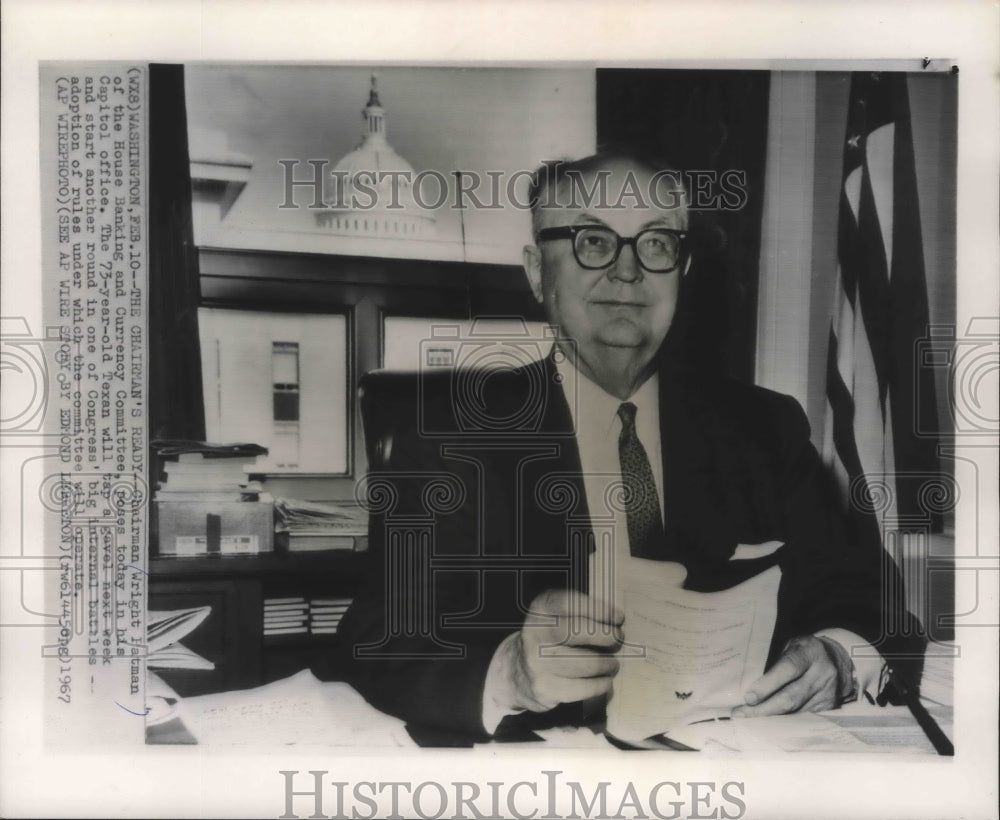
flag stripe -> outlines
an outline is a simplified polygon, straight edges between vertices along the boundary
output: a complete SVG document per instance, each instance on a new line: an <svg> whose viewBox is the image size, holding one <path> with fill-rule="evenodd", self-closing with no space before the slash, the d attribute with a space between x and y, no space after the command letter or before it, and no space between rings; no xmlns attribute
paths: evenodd
<svg viewBox="0 0 1000 820"><path fill-rule="evenodd" d="M854 403L850 393L840 378L836 365L837 351L836 335L831 331L828 350L827 389L832 415L832 437L836 450L836 459L841 464L835 466L835 473L845 474L849 482L854 480L865 481L865 472L861 467L861 461L854 436ZM849 536L857 542L872 545L879 545L881 538L879 524L871 511L849 503L847 520ZM867 495L867 484L863 494L856 489L850 497L861 498Z"/></svg>
<svg viewBox="0 0 1000 820"><path fill-rule="evenodd" d="M838 290L831 320L827 363L828 427L825 439L825 456L848 486L853 482L894 481L896 491L878 514L896 527L901 521L921 514L917 489L914 484L901 484L898 476L937 471L936 441L916 435L914 400L919 403L921 419L936 417L933 379L915 379L915 345L926 333L928 314L914 162L905 75L858 73L852 76L838 222ZM879 539L879 523L871 510L849 509L856 532Z"/></svg>
<svg viewBox="0 0 1000 820"><path fill-rule="evenodd" d="M832 426L833 442L836 448L836 454L844 465L849 476L855 476L862 473L860 458L854 436L854 402L850 392L841 377L837 365L838 344L836 335L831 328L829 339L827 370L827 396L833 411Z"/></svg>
<svg viewBox="0 0 1000 820"><path fill-rule="evenodd" d="M875 201L874 186L884 187L888 181L880 179L873 180L866 153L862 182L859 219L855 239L861 250L858 254L860 265L857 274L859 300L877 377L879 402L884 419L889 380L890 359L889 352L889 320L890 310L888 271L885 247L883 241L883 227L879 222Z"/></svg>

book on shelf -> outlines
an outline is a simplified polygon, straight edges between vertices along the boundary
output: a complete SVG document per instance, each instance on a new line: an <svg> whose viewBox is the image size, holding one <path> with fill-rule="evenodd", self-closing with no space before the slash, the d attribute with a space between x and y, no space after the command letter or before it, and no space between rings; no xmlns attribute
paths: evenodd
<svg viewBox="0 0 1000 820"><path fill-rule="evenodd" d="M296 605L281 605L277 607L265 607L263 611L265 618L300 617L307 617L309 610L305 603Z"/></svg>
<svg viewBox="0 0 1000 820"><path fill-rule="evenodd" d="M160 474L155 496L158 525L157 529L159 553L163 555L192 556L211 554L253 554L273 551L273 501L258 482L250 481L249 473L259 457L268 451L256 444L217 444L185 440L160 440L150 443L160 459Z"/></svg>
<svg viewBox="0 0 1000 820"><path fill-rule="evenodd" d="M344 616L344 611L325 614L310 614L310 631L315 634L330 634L336 632L340 622Z"/></svg>
<svg viewBox="0 0 1000 820"><path fill-rule="evenodd" d="M167 442L160 440L151 443L161 460L160 471L162 478L159 483L161 491L238 491L250 482L250 474L256 465L260 455L267 455L267 450L259 445L231 444L216 445L203 442ZM188 451L184 447L205 449Z"/></svg>
<svg viewBox="0 0 1000 820"><path fill-rule="evenodd" d="M285 541L289 552L311 552L341 550L349 551L360 548L357 539L367 537L368 516L366 511L358 505L346 502L312 502L299 499L277 498L275 502L276 530Z"/></svg>
<svg viewBox="0 0 1000 820"><path fill-rule="evenodd" d="M183 439L155 439L150 442L150 446L161 458L176 457L178 461L197 463L209 460L235 458L253 458L268 454L267 448L255 443L215 443Z"/></svg>
<svg viewBox="0 0 1000 820"><path fill-rule="evenodd" d="M178 490L205 490L238 488L251 482L248 473L253 465L236 462L225 468L220 470L210 462L205 462L205 467L193 464L179 464L175 462L166 462L163 466L162 477L159 482L161 489Z"/></svg>
<svg viewBox="0 0 1000 820"><path fill-rule="evenodd" d="M305 620L308 616L308 611L304 606L301 609L295 610L275 611L271 610L264 610L264 616L265 620L283 620L300 619Z"/></svg>
<svg viewBox="0 0 1000 820"><path fill-rule="evenodd" d="M264 623L290 622L304 622L308 620L308 614L304 609L297 612L293 611L285 612L264 612Z"/></svg>
<svg viewBox="0 0 1000 820"><path fill-rule="evenodd" d="M183 476L170 476L164 481L160 481L158 487L158 496L168 493L179 492L191 493L196 492L226 493L230 494L242 492L242 485L247 482L239 480L222 479L209 475L187 475Z"/></svg>
<svg viewBox="0 0 1000 820"><path fill-rule="evenodd" d="M278 635L303 634L308 634L309 631L308 626L304 624L300 626L286 627L276 627L272 628L268 627L264 628L263 633L265 636Z"/></svg>
<svg viewBox="0 0 1000 820"><path fill-rule="evenodd" d="M216 665L178 642L195 630L211 613L211 606L203 606L194 608L165 611L149 611L147 615L147 667L163 669L190 669L213 670Z"/></svg>
<svg viewBox="0 0 1000 820"><path fill-rule="evenodd" d="M289 618L301 618L305 619L308 615L308 609L304 607L284 610L264 610L264 614L265 621L272 619Z"/></svg>
<svg viewBox="0 0 1000 820"><path fill-rule="evenodd" d="M245 501L241 490L205 491L178 491L161 489L156 492L156 503L171 502L210 504L227 504Z"/></svg>
<svg viewBox="0 0 1000 820"><path fill-rule="evenodd" d="M170 477L174 477L182 475L212 475L222 478L243 481L256 463L256 457L224 458L208 460L199 455L198 459L181 461L165 460L162 466L162 471Z"/></svg>
<svg viewBox="0 0 1000 820"><path fill-rule="evenodd" d="M287 531L287 548L289 552L314 552L340 550L353 551L355 547L355 537L353 536L331 533L309 531L311 532Z"/></svg>

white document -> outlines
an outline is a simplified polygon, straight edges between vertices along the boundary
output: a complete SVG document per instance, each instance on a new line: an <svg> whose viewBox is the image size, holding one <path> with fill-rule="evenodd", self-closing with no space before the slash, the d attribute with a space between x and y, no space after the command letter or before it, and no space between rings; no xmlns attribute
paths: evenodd
<svg viewBox="0 0 1000 820"><path fill-rule="evenodd" d="M147 667L163 669L193 669L212 670L216 667L213 662L201 656L179 643L180 639L188 635L211 615L211 606L169 611L152 611L148 612L147 633Z"/></svg>
<svg viewBox="0 0 1000 820"><path fill-rule="evenodd" d="M147 656L147 667L161 669L186 669L215 670L215 663L197 654L179 642L175 642L157 650Z"/></svg>
<svg viewBox="0 0 1000 820"><path fill-rule="evenodd" d="M403 721L380 712L370 705L347 683L322 683L307 669L288 678L257 688L186 698L180 703L179 716L199 744L257 745L416 746L405 730Z"/></svg>
<svg viewBox="0 0 1000 820"><path fill-rule="evenodd" d="M173 720L178 714L178 705L181 699L179 695L154 672L148 672L146 678L145 702L146 706L146 728L152 727Z"/></svg>
<svg viewBox="0 0 1000 820"><path fill-rule="evenodd" d="M802 713L721 721L711 721L678 728L670 737L707 754L826 752L938 754L907 707L877 707L861 701L836 710L819 713ZM948 735L952 735L951 710L937 708L932 714Z"/></svg>
<svg viewBox="0 0 1000 820"><path fill-rule="evenodd" d="M619 651L620 669L616 677L607 715L607 732L632 744L700 719L728 715L733 708L744 703L744 692L763 674L775 624L780 570L776 565L731 589L705 594L681 588L686 571L677 563L633 559L627 565L626 576L620 579L625 611L624 644Z"/></svg>

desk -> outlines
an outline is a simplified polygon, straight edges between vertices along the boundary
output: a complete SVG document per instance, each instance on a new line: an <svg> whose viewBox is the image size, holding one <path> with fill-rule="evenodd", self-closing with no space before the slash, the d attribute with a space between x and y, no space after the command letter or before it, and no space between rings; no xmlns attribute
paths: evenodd
<svg viewBox="0 0 1000 820"><path fill-rule="evenodd" d="M419 745L401 721L376 710L345 682L320 682L310 671L305 670L284 680L256 688L176 700L166 712L153 710L147 720L147 743L191 743L270 747L293 744L297 746L413 748ZM709 754L823 752L936 754L906 707L878 707L861 702L832 712L737 720L684 728L671 734ZM547 748L579 748L618 751L600 732L590 728L555 726L519 736L508 736L502 746L509 748L536 746L543 741ZM925 698L924 704L950 737L952 706ZM942 679L942 669L950 666L950 655L940 653L927 656L930 672Z"/></svg>
<svg viewBox="0 0 1000 820"><path fill-rule="evenodd" d="M150 562L150 609L166 611L211 605L212 613L198 629L183 639L185 646L214 663L214 671L177 669L164 671L164 678L183 698L257 686L286 677L310 665L325 679L339 676L340 646L336 635L320 634L266 636L263 630L263 607L267 598L289 596L351 598L362 571L367 539L358 537L356 550L335 550L319 552L276 552L253 555L224 555L154 558Z"/></svg>

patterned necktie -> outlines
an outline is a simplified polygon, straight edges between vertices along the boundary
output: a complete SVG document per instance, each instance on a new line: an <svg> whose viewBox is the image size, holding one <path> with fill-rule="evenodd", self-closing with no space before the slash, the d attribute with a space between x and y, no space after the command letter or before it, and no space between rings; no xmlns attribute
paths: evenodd
<svg viewBox="0 0 1000 820"><path fill-rule="evenodd" d="M635 557L653 558L658 552L657 546L663 547L663 527L659 500L652 471L647 454L636 433L635 418L637 408L634 404L627 402L620 405L618 415L623 425L619 439L619 452L622 477L626 492L626 516L631 555Z"/></svg>

